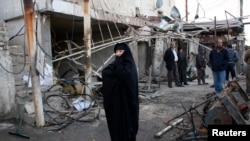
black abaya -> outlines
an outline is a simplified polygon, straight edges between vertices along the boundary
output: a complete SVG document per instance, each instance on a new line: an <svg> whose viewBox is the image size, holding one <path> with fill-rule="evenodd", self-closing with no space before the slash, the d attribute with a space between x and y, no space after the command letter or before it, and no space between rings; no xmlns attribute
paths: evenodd
<svg viewBox="0 0 250 141"><path fill-rule="evenodd" d="M114 52L118 49L123 49L124 53L120 57L116 57L115 61L108 65L102 72L102 79L103 81L102 92L104 99L104 108L108 125L109 133L110 133L111 141L136 141L136 136L138 129L139 110L138 89L138 79L136 66L131 52L127 44L123 43L120 43L115 45Z"/></svg>

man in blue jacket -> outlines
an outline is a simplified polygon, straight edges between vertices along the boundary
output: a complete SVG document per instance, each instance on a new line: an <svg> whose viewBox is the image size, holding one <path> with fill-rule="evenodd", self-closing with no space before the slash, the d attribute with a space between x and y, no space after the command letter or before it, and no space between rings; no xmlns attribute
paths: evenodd
<svg viewBox="0 0 250 141"><path fill-rule="evenodd" d="M210 52L209 56L209 60L213 74L214 81L214 85L216 94L220 93L223 89L223 84L225 83L226 77L226 68L229 60L228 55L228 51L223 47L223 43L222 39L219 38L217 41L217 46Z"/></svg>
<svg viewBox="0 0 250 141"><path fill-rule="evenodd" d="M238 56L238 52L237 51L233 49L231 44L228 44L227 47L228 54L229 60L226 71L226 80L229 81L229 74L230 72L231 76L233 80L235 76L236 77L235 65L239 58Z"/></svg>

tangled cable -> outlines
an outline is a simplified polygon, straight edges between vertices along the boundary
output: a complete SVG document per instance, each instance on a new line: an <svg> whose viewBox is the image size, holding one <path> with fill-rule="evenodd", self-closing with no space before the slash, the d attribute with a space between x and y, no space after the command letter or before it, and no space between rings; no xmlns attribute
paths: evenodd
<svg viewBox="0 0 250 141"><path fill-rule="evenodd" d="M90 122L94 120L99 118L100 110L99 104L98 103L91 95L87 94L76 95L68 94L50 94L44 98L44 102L48 107L48 109L46 110L44 109L45 112L47 116L51 119L50 124L56 126L47 130L49 131L61 130L64 128L68 126L75 121L82 122ZM90 104L82 110L80 111L76 110L68 101L68 99L67 97L71 98L76 96L81 97L82 101L86 101L85 100L89 101ZM65 111L61 111L57 109L56 109L55 105L52 105L51 100L54 98L59 98L64 102L59 105L65 109L70 109L72 110ZM52 116L51 112L52 113L56 113L58 115L56 116ZM52 110L47 110L50 109ZM92 116L91 114L92 111ZM88 118L83 118L86 117Z"/></svg>

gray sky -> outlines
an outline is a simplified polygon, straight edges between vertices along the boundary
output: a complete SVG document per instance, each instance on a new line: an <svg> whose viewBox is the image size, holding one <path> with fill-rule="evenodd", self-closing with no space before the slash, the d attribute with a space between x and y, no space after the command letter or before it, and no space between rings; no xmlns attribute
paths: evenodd
<svg viewBox="0 0 250 141"><path fill-rule="evenodd" d="M236 17L240 17L240 0L187 0L188 2L188 10L189 14L188 16L188 20L191 21L193 20L196 14L197 8L198 3L200 3L199 12L198 11L199 18L207 18L213 20L216 15L216 17L217 20L221 20L226 19L225 11L235 16ZM186 21L185 16L185 0L175 0L176 6L178 8L182 18L185 18L182 20ZM247 5L250 5L250 0L243 0L243 16L250 16L250 12L250 8L247 8ZM246 42L247 45L250 45L250 25L245 25L245 32L246 36L245 37L247 41ZM245 22L250 22L250 17L247 19L243 21ZM230 18L230 16L231 15L227 14L227 17Z"/></svg>

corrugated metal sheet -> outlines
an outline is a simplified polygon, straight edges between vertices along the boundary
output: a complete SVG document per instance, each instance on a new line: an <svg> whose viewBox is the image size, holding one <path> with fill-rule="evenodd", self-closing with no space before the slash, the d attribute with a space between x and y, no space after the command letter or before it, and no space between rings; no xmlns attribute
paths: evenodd
<svg viewBox="0 0 250 141"><path fill-rule="evenodd" d="M226 30L232 28L241 28L243 27L243 23L238 19L228 19L228 21L226 20L220 20L216 21L216 25L215 27L215 22L211 20L212 21L203 20L205 21L198 21L191 23L185 23L183 24L183 28L184 32L186 32L193 35L198 34L202 32L207 32L212 30L213 31L216 27L216 30Z"/></svg>

